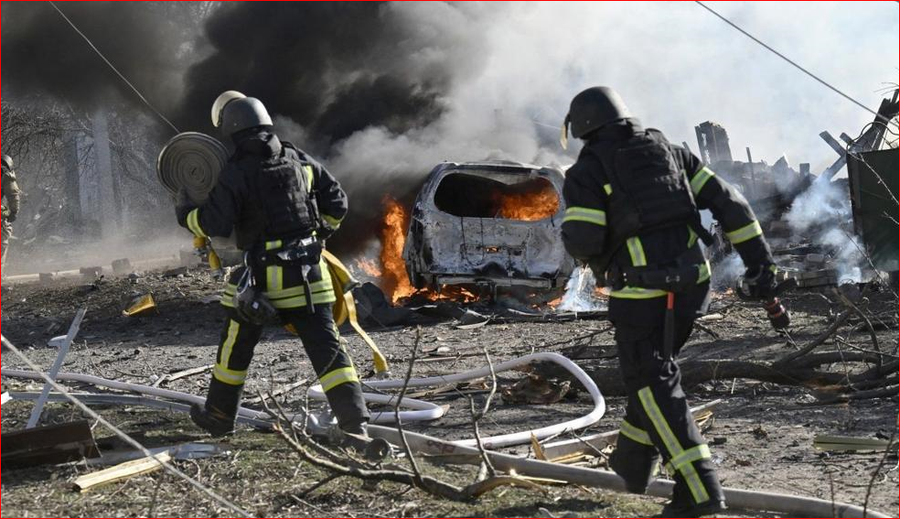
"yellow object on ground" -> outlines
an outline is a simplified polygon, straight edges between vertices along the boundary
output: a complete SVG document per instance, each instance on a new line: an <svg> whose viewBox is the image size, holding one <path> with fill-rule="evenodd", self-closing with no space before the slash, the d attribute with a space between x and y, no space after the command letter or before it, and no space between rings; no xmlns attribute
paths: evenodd
<svg viewBox="0 0 900 519"><path fill-rule="evenodd" d="M152 294L148 294L139 298L127 309L122 312L124 317L130 317L141 314L150 310L155 310L157 306Z"/></svg>
<svg viewBox="0 0 900 519"><path fill-rule="evenodd" d="M374 368L377 375L386 374L390 371L387 360L373 340L362 328L359 324L354 300L351 291L359 284L338 258L326 250L322 255L328 266L337 300L334 307L334 316L336 325L339 326L348 321L353 329L360 335L372 351Z"/></svg>

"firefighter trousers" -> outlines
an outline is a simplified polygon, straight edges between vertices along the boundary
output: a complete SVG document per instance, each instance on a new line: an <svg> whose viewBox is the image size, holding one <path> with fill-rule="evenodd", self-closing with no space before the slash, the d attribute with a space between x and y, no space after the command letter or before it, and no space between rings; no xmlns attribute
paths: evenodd
<svg viewBox="0 0 900 519"><path fill-rule="evenodd" d="M616 339L622 375L628 392L628 400L625 419L621 425L617 446L620 457L629 461L619 475L638 486L648 481L661 455L667 473L675 480L672 503L689 506L713 500L724 501L723 492L711 460L711 454L690 412L686 397L681 387L681 374L675 359L692 332L694 318L682 317L676 320L674 354L671 358L664 358L664 323L660 322L658 326L637 326L632 323L616 323Z"/></svg>
<svg viewBox="0 0 900 519"><path fill-rule="evenodd" d="M2 256L2 260L0 260L0 271L5 270L9 244L12 233L12 227L5 217L2 221L2 242L0 242L0 246L2 246L2 251L0 251L0 256ZM6 274L4 271L3 273L4 277Z"/></svg>
<svg viewBox="0 0 900 519"><path fill-rule="evenodd" d="M305 307L281 311L281 317L287 329L299 337L326 395L328 402L342 429L352 433L359 433L369 418L357 373L350 357L342 344L334 321L332 304L317 304L314 314L310 314ZM207 409L213 409L224 415L234 417L239 405L240 397L256 347L262 335L263 326L249 323L240 318L234 309L228 309L226 322L222 331L207 402Z"/></svg>

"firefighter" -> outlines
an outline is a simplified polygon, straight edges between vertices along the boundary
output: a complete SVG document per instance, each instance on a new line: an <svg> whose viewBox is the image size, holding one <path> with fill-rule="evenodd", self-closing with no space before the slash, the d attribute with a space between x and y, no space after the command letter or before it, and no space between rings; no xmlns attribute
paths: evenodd
<svg viewBox="0 0 900 519"><path fill-rule="evenodd" d="M16 178L13 159L7 155L2 155L2 196L6 200L2 207L2 254L2 262L0 262L0 269L5 276L5 269L8 251L9 242L12 235L12 223L16 221L20 208L20 201L21 193Z"/></svg>
<svg viewBox="0 0 900 519"><path fill-rule="evenodd" d="M625 482L629 492L645 494L657 470L660 457L675 482L672 498L663 511L661 517L699 517L725 510L724 494L714 468L709 449L689 411L676 358L691 333L695 318L707 308L710 267L699 242L712 239L701 223L699 210L710 210L747 267L754 296L764 298L775 291L775 272L772 254L753 211L738 191L719 177L688 150L669 143L660 131L643 128L614 90L595 86L574 97L563 130L563 146L569 133L584 142L577 161L567 172L563 194L567 208L562 229L565 247L573 257L590 266L601 284L610 288L609 316L614 325L622 375L628 392L627 408L610 466Z"/></svg>
<svg viewBox="0 0 900 519"><path fill-rule="evenodd" d="M228 237L234 232L238 248L244 252L245 264L230 276L222 301L227 313L205 407L193 406L190 415L196 424L216 437L232 431L242 392L254 352L266 324L281 324L299 337L321 383L341 431L364 438L369 417L356 370L349 355L340 342L332 311L336 298L329 272L321 255L325 241L337 230L348 211L348 199L337 180L319 163L290 143L280 141L273 131L273 123L262 102L232 91L222 94L213 105L213 123L233 139L235 150L205 204L195 208L183 191L179 196L177 215L179 223L198 237Z"/></svg>

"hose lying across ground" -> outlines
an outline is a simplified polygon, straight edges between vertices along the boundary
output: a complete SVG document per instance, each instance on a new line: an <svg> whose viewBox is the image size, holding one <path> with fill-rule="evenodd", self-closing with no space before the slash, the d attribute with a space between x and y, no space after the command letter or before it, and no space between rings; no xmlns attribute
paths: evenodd
<svg viewBox="0 0 900 519"><path fill-rule="evenodd" d="M862 517L885 518L891 516L852 505L812 498L726 488L725 495L730 507L738 509L779 513L792 517ZM486 448L494 448L531 442L532 434L541 439L569 430L584 428L599 421L605 411L605 401L595 383L575 364L563 356L552 353L539 353L499 364L492 371L499 372L515 369L537 361L549 361L561 365L582 382L594 400L594 409L587 415L564 423L538 429L482 439ZM559 464L488 451L488 455L496 469L515 472L520 475L550 479L620 492L625 490L623 481L611 472ZM191 404L205 402L203 397L154 387L108 380L93 376L63 373L56 380L86 383L98 387L136 393L145 397L123 396L120 402L135 403L177 411L185 411L188 407L167 401ZM414 451L425 454L460 455L472 459L475 464L481 464L480 451L474 447L476 439L452 442L425 435L405 432L406 439ZM490 376L492 368L486 367L458 374L410 380L407 387L430 387L457 383ZM405 398L401 404L413 410L401 412L401 419L405 421L438 419L444 413L437 405L423 401ZM240 407L238 421L256 426L269 426L273 422L265 413ZM400 431L389 427L372 425L369 430L373 437L382 438L396 445L400 444ZM671 497L673 482L658 479L649 489L648 494L657 497ZM366 381L366 386L379 390L403 388L405 382L396 380ZM41 379L41 375L34 372L3 369L2 377ZM366 392L366 401L394 406L394 396ZM311 428L320 428L314 417L303 414L292 418L306 424ZM394 413L379 413L373 417L379 424L392 421ZM310 396L317 400L325 400L320 385L310 389ZM117 400L110 396L105 401L113 404Z"/></svg>

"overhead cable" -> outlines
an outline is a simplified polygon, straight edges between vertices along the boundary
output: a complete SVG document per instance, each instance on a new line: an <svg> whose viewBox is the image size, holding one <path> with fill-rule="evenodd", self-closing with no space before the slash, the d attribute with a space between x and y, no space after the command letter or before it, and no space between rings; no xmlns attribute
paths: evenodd
<svg viewBox="0 0 900 519"><path fill-rule="evenodd" d="M823 85L851 102L875 116L880 121L887 124L895 124L883 116L813 73L751 34L736 24L701 1L694 2L755 42Z"/></svg>
<svg viewBox="0 0 900 519"><path fill-rule="evenodd" d="M140 99L145 105L149 108L173 130L179 134L178 128L166 117L150 103L147 99L106 57L94 44L53 1L47 1L56 11L72 28L78 35L80 35L91 48L115 73Z"/></svg>

